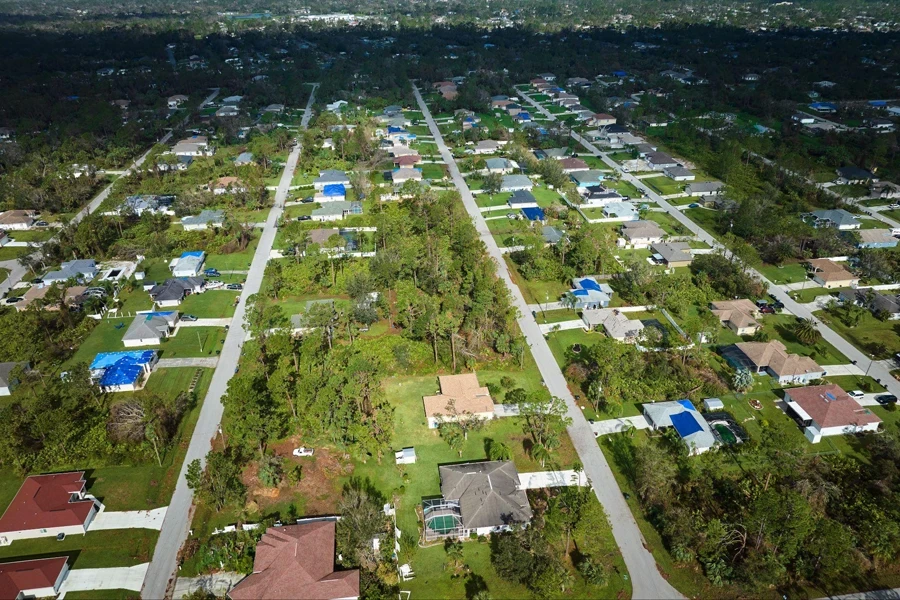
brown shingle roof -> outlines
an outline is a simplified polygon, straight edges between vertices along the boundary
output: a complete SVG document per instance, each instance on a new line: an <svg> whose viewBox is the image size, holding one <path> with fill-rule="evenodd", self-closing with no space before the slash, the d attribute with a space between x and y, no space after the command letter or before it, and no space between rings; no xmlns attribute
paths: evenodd
<svg viewBox="0 0 900 600"><path fill-rule="evenodd" d="M455 410L460 413L467 412L474 414L494 411L494 406L488 389L480 385L475 373L462 374L439 377L441 392L439 395L422 397L427 418L447 415L447 406L451 400L455 401Z"/></svg>
<svg viewBox="0 0 900 600"><path fill-rule="evenodd" d="M20 597L20 593L50 588L54 587L67 562L67 556L59 557L19 561L0 564L0 600L13 600Z"/></svg>
<svg viewBox="0 0 900 600"><path fill-rule="evenodd" d="M72 495L83 491L85 486L84 471L57 474L30 476L23 483L15 497L0 519L0 533L83 525L94 506L94 499L72 500Z"/></svg>
<svg viewBox="0 0 900 600"><path fill-rule="evenodd" d="M723 324L731 323L738 328L754 327L759 325L755 318L757 311L757 307L750 301L746 299L739 299L730 301L719 301L711 303L711 312L718 317Z"/></svg>
<svg viewBox="0 0 900 600"><path fill-rule="evenodd" d="M769 367L778 377L800 375L807 373L823 372L823 368L810 358L787 353L786 348L783 343L777 340L767 342L749 342L734 344L740 351L758 367L763 368Z"/></svg>
<svg viewBox="0 0 900 600"><path fill-rule="evenodd" d="M812 259L808 261L815 271L815 276L822 280L827 282L834 281L850 281L858 278L840 265L828 259Z"/></svg>
<svg viewBox="0 0 900 600"><path fill-rule="evenodd" d="M862 406L836 384L789 389L787 393L792 401L799 405L813 420L820 428L837 427L854 425L861 426L872 423L880 423L881 419L870 411Z"/></svg>

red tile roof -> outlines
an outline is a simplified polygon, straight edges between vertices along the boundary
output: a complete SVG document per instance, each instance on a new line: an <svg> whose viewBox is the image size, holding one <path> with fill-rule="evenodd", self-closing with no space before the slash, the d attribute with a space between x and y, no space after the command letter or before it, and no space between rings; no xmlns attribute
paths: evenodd
<svg viewBox="0 0 900 600"><path fill-rule="evenodd" d="M409 166L414 165L421 161L421 155L402 155L394 158L394 164L400 166Z"/></svg>
<svg viewBox="0 0 900 600"><path fill-rule="evenodd" d="M81 525L85 523L94 505L94 499L72 500L72 495L83 492L85 488L84 472L71 472L58 474L31 476L27 478L0 520L0 533Z"/></svg>
<svg viewBox="0 0 900 600"><path fill-rule="evenodd" d="M881 423L881 418L862 406L836 384L787 389L790 399L802 408L820 428L840 427L853 425L862 426L872 423Z"/></svg>
<svg viewBox="0 0 900 600"><path fill-rule="evenodd" d="M67 557L61 557L22 561L0 564L0 600L15 600L21 592L51 588L55 586L60 574L65 567Z"/></svg>
<svg viewBox="0 0 900 600"><path fill-rule="evenodd" d="M236 585L227 595L233 600L256 600L281 599L314 600L357 597L359 593L359 570L335 572L334 567L336 521L321 521L268 529L257 546L253 573Z"/></svg>

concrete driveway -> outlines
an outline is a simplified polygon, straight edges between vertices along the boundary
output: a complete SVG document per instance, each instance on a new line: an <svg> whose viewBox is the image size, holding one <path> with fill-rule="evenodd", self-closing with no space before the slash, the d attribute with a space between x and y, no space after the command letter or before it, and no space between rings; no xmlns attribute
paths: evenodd
<svg viewBox="0 0 900 600"><path fill-rule="evenodd" d="M643 416L635 416L633 417L627 417L597 421L591 424L591 429L597 437L625 431L633 427L635 429L649 429L650 425Z"/></svg>
<svg viewBox="0 0 900 600"><path fill-rule="evenodd" d="M585 486L589 484L587 477L583 471L567 470L561 470L559 471L548 471L525 473L519 473L520 485L521 489L538 489L556 487Z"/></svg>
<svg viewBox="0 0 900 600"><path fill-rule="evenodd" d="M230 326L232 319L230 318L199 318L195 321L178 320L177 328L195 327L219 327Z"/></svg>
<svg viewBox="0 0 900 600"><path fill-rule="evenodd" d="M217 597L222 597L234 587L239 582L247 576L243 574L234 572L224 572L204 576L194 577L180 577L177 579L173 595L173 599L179 599L197 590L201 589L211 593Z"/></svg>
<svg viewBox="0 0 900 600"><path fill-rule="evenodd" d="M130 567L85 569L74 569L70 571L60 588L60 594L58 598L62 600L67 592L122 589L136 591L140 591L150 563L144 563Z"/></svg>
<svg viewBox="0 0 900 600"><path fill-rule="evenodd" d="M89 531L123 529L149 529L160 530L168 507L162 507L157 509L137 511L109 511L101 510L90 525Z"/></svg>
<svg viewBox="0 0 900 600"><path fill-rule="evenodd" d="M160 359L155 368L186 368L190 367L199 368L216 368L219 360L218 357L196 357L192 358L180 358Z"/></svg>

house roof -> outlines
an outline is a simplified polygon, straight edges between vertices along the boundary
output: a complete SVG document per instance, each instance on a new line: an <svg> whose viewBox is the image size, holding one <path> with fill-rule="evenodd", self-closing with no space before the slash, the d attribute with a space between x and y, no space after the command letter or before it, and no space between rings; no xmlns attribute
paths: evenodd
<svg viewBox="0 0 900 600"><path fill-rule="evenodd" d="M476 143L475 148L479 150L494 150L499 149L500 145L497 141L493 140L483 140Z"/></svg>
<svg viewBox="0 0 900 600"><path fill-rule="evenodd" d="M142 351L126 351L103 353L97 354L90 367L91 372L99 369L102 373L99 384L104 387L131 384L138 380L147 365L154 360L157 354L155 350L144 350Z"/></svg>
<svg viewBox="0 0 900 600"><path fill-rule="evenodd" d="M401 167L392 171L392 180L422 180L422 171L419 169L407 167Z"/></svg>
<svg viewBox="0 0 900 600"><path fill-rule="evenodd" d="M531 181L526 175L503 175L501 186L505 188L515 187L524 188L534 187Z"/></svg>
<svg viewBox="0 0 900 600"><path fill-rule="evenodd" d="M830 209L828 210L820 210L812 212L812 215L818 219L830 221L831 222L838 226L847 225L860 225L860 221L851 213L843 209Z"/></svg>
<svg viewBox="0 0 900 600"><path fill-rule="evenodd" d="M666 164L677 164L677 161L672 157L666 153L662 152L651 152L646 154L646 160L650 163L659 165Z"/></svg>
<svg viewBox="0 0 900 600"><path fill-rule="evenodd" d="M226 177L221 177L217 180L211 183L210 187L216 189L226 189L232 187L239 187L243 186L243 182L239 178L232 176L224 176Z"/></svg>
<svg viewBox="0 0 900 600"><path fill-rule="evenodd" d="M565 235L564 232L553 226L545 225L542 228L542 234L544 239L546 243L551 244L555 244L559 242L563 237Z"/></svg>
<svg viewBox="0 0 900 600"><path fill-rule="evenodd" d="M583 170L588 170L589 166L585 161L579 158L572 157L568 157L559 160L560 165L564 171Z"/></svg>
<svg viewBox="0 0 900 600"><path fill-rule="evenodd" d="M572 179L574 180L579 187L586 187L590 184L594 184L605 179L607 173L594 169L589 169L591 170L579 171L571 174Z"/></svg>
<svg viewBox="0 0 900 600"><path fill-rule="evenodd" d="M252 152L242 152L234 160L235 164L248 164L253 162L254 156Z"/></svg>
<svg viewBox="0 0 900 600"><path fill-rule="evenodd" d="M182 225L193 225L217 223L223 223L225 214L223 210L213 210L203 209L199 215L182 217L181 220Z"/></svg>
<svg viewBox="0 0 900 600"><path fill-rule="evenodd" d="M325 170L320 172L320 176L315 181L315 183L349 183L349 179L344 171L336 170Z"/></svg>
<svg viewBox="0 0 900 600"><path fill-rule="evenodd" d="M335 542L336 520L326 520L269 528L257 545L252 574L238 583L227 595L234 600L261 600L290 598L301 600L316 600L326 598L354 598L359 596L359 570L335 571Z"/></svg>
<svg viewBox="0 0 900 600"><path fill-rule="evenodd" d="M463 528L471 529L507 525L514 523L525 523L531 521L532 515L526 492L520 488L519 476L514 464L508 461L485 461L461 464L440 466L441 492L444 499L459 502Z"/></svg>
<svg viewBox="0 0 900 600"><path fill-rule="evenodd" d="M613 215L617 217L632 217L636 215L638 211L635 208L633 204L627 202L615 201L607 204L602 208L605 214Z"/></svg>
<svg viewBox="0 0 900 600"><path fill-rule="evenodd" d="M662 238L667 234L656 222L642 220L637 221L625 222L622 227L622 233L625 238L629 240L642 239L649 239Z"/></svg>
<svg viewBox="0 0 900 600"><path fill-rule="evenodd" d="M83 471L31 476L26 479L0 519L0 533L83 525L94 506L94 499L73 500L72 496L84 491L86 483Z"/></svg>
<svg viewBox="0 0 900 600"><path fill-rule="evenodd" d="M96 262L92 259L79 259L61 263L61 268L56 271L52 271L43 276L44 282L53 281L64 281L73 278L87 277L92 279L97 273Z"/></svg>
<svg viewBox="0 0 900 600"><path fill-rule="evenodd" d="M327 202L321 207L312 211L312 216L318 216L335 215L347 213L354 214L362 214L362 202L346 201L338 201L336 202Z"/></svg>
<svg viewBox="0 0 900 600"><path fill-rule="evenodd" d="M33 216L35 211L27 210L9 210L4 212L0 213L0 226L7 225L24 223L31 224L34 220Z"/></svg>
<svg viewBox="0 0 900 600"><path fill-rule="evenodd" d="M699 448L710 448L716 445L716 440L708 423L699 413L691 402L686 400L670 401L644 404L643 409L657 427L673 426L682 439L689 447Z"/></svg>
<svg viewBox="0 0 900 600"><path fill-rule="evenodd" d="M149 294L154 301L161 301L180 300L185 296L185 292L203 286L206 281L200 277L187 277L185 278L171 278L162 283L155 286L149 290Z"/></svg>
<svg viewBox="0 0 900 600"><path fill-rule="evenodd" d="M692 262L692 256L689 244L682 242L661 242L652 244L651 249L662 257L667 263L674 262Z"/></svg>
<svg viewBox="0 0 900 600"><path fill-rule="evenodd" d="M709 193L718 191L724 187L724 183L716 181L711 181L707 182L695 182L688 184L686 191L689 193Z"/></svg>
<svg viewBox="0 0 900 600"><path fill-rule="evenodd" d="M68 556L19 561L0 564L0 600L16 600L28 592L55 587L56 583L66 566Z"/></svg>
<svg viewBox="0 0 900 600"><path fill-rule="evenodd" d="M813 267L815 276L822 280L827 282L838 281L851 281L858 278L839 264L827 259L812 259L807 262Z"/></svg>
<svg viewBox="0 0 900 600"><path fill-rule="evenodd" d="M11 376L12 371L19 365L23 365L27 367L28 363L26 362L4 362L0 364L0 387L9 387Z"/></svg>
<svg viewBox="0 0 900 600"><path fill-rule="evenodd" d="M802 408L820 428L837 427L857 425L861 426L872 423L879 423L883 420L861 405L836 384L813 386L789 389L786 393L790 399Z"/></svg>
<svg viewBox="0 0 900 600"><path fill-rule="evenodd" d="M402 166L411 166L416 164L421 161L421 157L416 153L412 154L408 154L400 155L395 156L393 161L395 165Z"/></svg>
<svg viewBox="0 0 900 600"><path fill-rule="evenodd" d="M543 210L539 207L524 207L520 209L522 213L529 221L543 221L545 218L545 214Z"/></svg>
<svg viewBox="0 0 900 600"><path fill-rule="evenodd" d="M874 176L870 171L853 166L852 166L838 168L836 171L839 176L848 180L868 180L873 178Z"/></svg>
<svg viewBox="0 0 900 600"><path fill-rule="evenodd" d="M178 313L173 311L167 312L154 312L138 315L132 322L123 337L123 341L128 340L136 340L152 338L160 339L167 336L170 328L174 326L177 321Z"/></svg>
<svg viewBox="0 0 900 600"><path fill-rule="evenodd" d="M692 176L695 174L688 169L680 166L674 166L672 167L668 167L666 171L670 177L683 177Z"/></svg>
<svg viewBox="0 0 900 600"><path fill-rule="evenodd" d="M754 317L758 311L757 306L747 299L739 299L728 301L717 301L711 303L711 312L718 317L723 324L731 323L738 328L755 327L760 325Z"/></svg>
<svg viewBox="0 0 900 600"><path fill-rule="evenodd" d="M505 158L490 158L485 160L485 165L487 169L506 169L512 167L512 162Z"/></svg>
<svg viewBox="0 0 900 600"><path fill-rule="evenodd" d="M438 395L423 397L424 408L427 417L446 416L448 404L451 400L455 402L454 406L456 411L460 413L467 412L474 414L492 412L495 408L488 389L479 384L476 373L466 373L457 375L440 376L439 380L441 391Z"/></svg>
<svg viewBox="0 0 900 600"><path fill-rule="evenodd" d="M738 343L734 345L743 355L759 368L769 368L777 376L793 376L814 373L824 373L823 369L811 358L788 353L784 344L776 339L768 342L750 342Z"/></svg>

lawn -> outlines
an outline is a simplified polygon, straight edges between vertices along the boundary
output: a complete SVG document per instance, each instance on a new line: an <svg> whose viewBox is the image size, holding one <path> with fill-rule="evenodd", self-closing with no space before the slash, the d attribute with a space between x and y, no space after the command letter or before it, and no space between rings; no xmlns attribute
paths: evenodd
<svg viewBox="0 0 900 600"><path fill-rule="evenodd" d="M605 187L612 189L629 198L640 198L642 194L634 185L627 181L622 180L618 181L608 181L604 182Z"/></svg>
<svg viewBox="0 0 900 600"><path fill-rule="evenodd" d="M207 256L204 267L209 268L214 268L222 271L229 270L237 270L244 271L248 270L259 241L259 237L255 235L246 248L242 251L229 254L211 254Z"/></svg>
<svg viewBox="0 0 900 600"><path fill-rule="evenodd" d="M28 254L34 250L27 247L12 247L7 245L7 246L0 247L0 261L15 260L19 258L23 254Z"/></svg>
<svg viewBox="0 0 900 600"><path fill-rule="evenodd" d="M878 383L874 378L866 376L846 375L848 376L827 376L826 380L839 386L846 391L861 390L868 393L876 393L885 391L885 387Z"/></svg>
<svg viewBox="0 0 900 600"><path fill-rule="evenodd" d="M783 342L789 353L812 357L820 365L848 364L849 360L827 342L821 339L815 346L810 346L799 341L792 332L792 326L798 320L795 316L788 314L775 314L762 316L763 330L769 335L769 339L777 339Z"/></svg>
<svg viewBox="0 0 900 600"><path fill-rule="evenodd" d="M660 176L640 180L645 184L649 186L663 196L681 193L684 189L684 184L680 182L677 182L665 176Z"/></svg>
<svg viewBox="0 0 900 600"><path fill-rule="evenodd" d="M447 167L444 165L432 163L426 163L421 165L423 178L431 180L435 180L442 179L447 176Z"/></svg>
<svg viewBox="0 0 900 600"><path fill-rule="evenodd" d="M836 298L841 290L842 289L830 289L816 286L814 287L810 287L795 291L790 292L790 295L799 302L804 303L814 302L819 296L832 296Z"/></svg>
<svg viewBox="0 0 900 600"><path fill-rule="evenodd" d="M195 294L187 296L177 309L184 314L190 314L202 318L222 318L234 316L234 303L240 292L219 289L207 291L201 294Z"/></svg>
<svg viewBox="0 0 900 600"><path fill-rule="evenodd" d="M900 321L881 321L877 319L870 313L866 312L857 325L852 327L847 325L839 319L831 316L823 311L813 313L835 331L855 346L867 354L877 359L889 358L900 351Z"/></svg>
<svg viewBox="0 0 900 600"><path fill-rule="evenodd" d="M868 218L858 218L861 224L860 229L885 229L891 227L883 222L879 220Z"/></svg>
<svg viewBox="0 0 900 600"><path fill-rule="evenodd" d="M690 232L680 223L667 213L664 212L648 211L644 217L645 220L651 221L657 223L664 231L670 235L688 235Z"/></svg>
<svg viewBox="0 0 900 600"><path fill-rule="evenodd" d="M72 600L140 600L140 593L131 590L119 589L114 590L96 590L81 592L67 592L65 598Z"/></svg>
<svg viewBox="0 0 900 600"><path fill-rule="evenodd" d="M634 159L635 157L632 152L624 151L617 151L606 154L609 158L619 163L629 161Z"/></svg>
<svg viewBox="0 0 900 600"><path fill-rule="evenodd" d="M570 287L566 283L554 281L527 280L519 274L517 267L513 261L507 255L505 258L513 281L521 290L525 300L529 304L545 303L549 301L558 301L563 294L569 291Z"/></svg>
<svg viewBox="0 0 900 600"><path fill-rule="evenodd" d="M844 197L856 198L867 197L869 194L869 187L862 185L836 185L829 188L832 191Z"/></svg>
<svg viewBox="0 0 900 600"><path fill-rule="evenodd" d="M720 236L717 230L717 226L720 218L718 211L701 208L688 208L681 211L682 213L693 221L713 237L718 239Z"/></svg>
<svg viewBox="0 0 900 600"><path fill-rule="evenodd" d="M222 349L226 334L225 327L181 327L176 336L165 339L161 345L153 348L158 348L162 358L176 358L212 356Z"/></svg>
<svg viewBox="0 0 900 600"><path fill-rule="evenodd" d="M8 546L0 547L0 559L5 561L11 559L22 560L67 555L73 558L68 567L76 569L122 567L149 562L158 537L158 531L143 529L125 529L121 530L103 530L80 535L67 536L63 541L58 541L54 538L42 538L17 541Z"/></svg>
<svg viewBox="0 0 900 600"><path fill-rule="evenodd" d="M806 267L798 263L790 263L778 266L774 265L766 265L759 268L759 272L767 279L776 285L801 282L808 280Z"/></svg>
<svg viewBox="0 0 900 600"><path fill-rule="evenodd" d="M532 194L535 196L538 205L542 208L546 208L555 203L560 205L562 201L558 191L549 189L542 186L537 186L532 190Z"/></svg>
<svg viewBox="0 0 900 600"><path fill-rule="evenodd" d="M21 231L15 230L7 232L11 240L22 242L40 242L47 241L57 233L57 229L35 229L37 230Z"/></svg>
<svg viewBox="0 0 900 600"><path fill-rule="evenodd" d="M486 194L478 194L475 196L476 204L481 208L503 206L507 205L507 201L511 194L511 193L506 192L492 195Z"/></svg>
<svg viewBox="0 0 900 600"><path fill-rule="evenodd" d="M887 210L885 211L880 211L880 214L891 219L896 221L900 221L900 210Z"/></svg>

